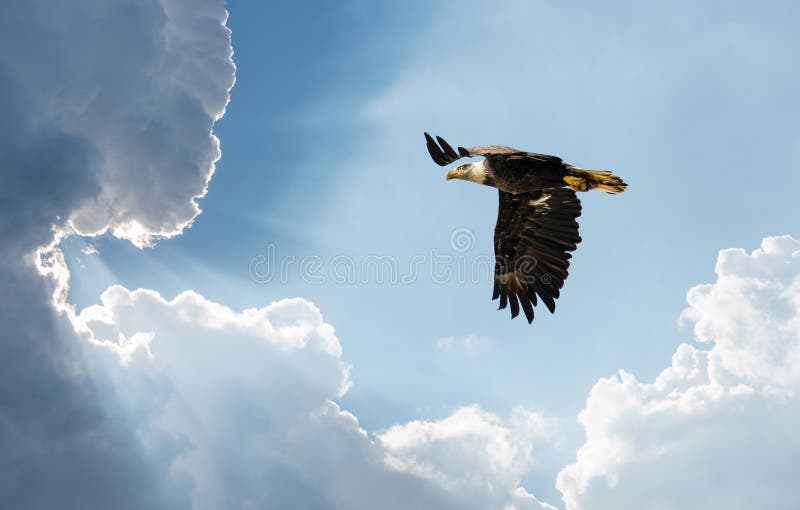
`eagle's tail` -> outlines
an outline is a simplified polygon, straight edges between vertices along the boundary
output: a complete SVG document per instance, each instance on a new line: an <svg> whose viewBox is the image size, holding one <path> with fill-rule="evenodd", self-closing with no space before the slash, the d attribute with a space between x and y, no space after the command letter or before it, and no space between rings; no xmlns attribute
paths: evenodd
<svg viewBox="0 0 800 510"><path fill-rule="evenodd" d="M588 191L592 189L598 189L607 193L615 194L625 191L627 185L622 179L611 172L607 171L582 169L575 167L570 167L570 175L564 177L563 179L573 191Z"/></svg>

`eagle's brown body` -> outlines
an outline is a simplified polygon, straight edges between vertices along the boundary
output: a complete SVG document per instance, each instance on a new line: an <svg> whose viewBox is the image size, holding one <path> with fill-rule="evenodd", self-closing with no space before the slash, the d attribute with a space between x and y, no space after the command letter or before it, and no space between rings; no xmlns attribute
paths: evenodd
<svg viewBox="0 0 800 510"><path fill-rule="evenodd" d="M502 157L489 158L485 160L489 167L490 171L484 184L512 193L523 193L540 189L561 187L565 185L564 177L569 175L567 167L560 160L556 161L541 158L533 159L531 153L524 153L501 158ZM536 164L536 172L531 172L530 167L532 163Z"/></svg>
<svg viewBox="0 0 800 510"><path fill-rule="evenodd" d="M612 172L582 169L565 163L558 157L522 151L504 146L480 146L468 148L459 147L457 153L443 138L437 137L438 143L425 132L429 153L436 163L443 166L465 157L485 156L481 162L463 164L447 173L447 179L458 178L494 187L499 190L499 207L495 235L495 275L493 299L500 298L500 309L510 304L513 319L518 315L521 306L529 323L534 319L534 306L540 298L550 311L554 313L556 299L568 274L570 254L581 240L576 219L581 215L581 204L575 192L599 189L608 193L620 193L628 186Z"/></svg>

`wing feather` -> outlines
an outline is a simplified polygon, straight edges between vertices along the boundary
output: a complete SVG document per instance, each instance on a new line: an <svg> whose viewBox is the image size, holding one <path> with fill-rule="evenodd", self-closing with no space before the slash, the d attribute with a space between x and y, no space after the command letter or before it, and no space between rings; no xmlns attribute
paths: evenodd
<svg viewBox="0 0 800 510"><path fill-rule="evenodd" d="M509 303L510 303L512 319L519 315L520 308L516 293L509 293L508 296Z"/></svg>
<svg viewBox="0 0 800 510"><path fill-rule="evenodd" d="M460 158L459 154L441 137L437 136L436 139L446 155L454 161Z"/></svg>
<svg viewBox="0 0 800 510"><path fill-rule="evenodd" d="M492 299L500 298L500 309L510 304L512 318L518 316L520 305L529 323L534 319L534 307L540 298L551 313L555 311L555 302L567 277L571 254L580 242L577 219L581 213L581 204L574 191L567 188L560 188L519 194L513 194L500 191L498 216L495 231L495 278Z"/></svg>
<svg viewBox="0 0 800 510"><path fill-rule="evenodd" d="M457 151L444 139L438 136L434 139L431 135L426 132L424 134L428 151L434 162L441 166L445 166L461 158L483 156L490 160L495 158L509 160L527 160L538 163L553 163L562 164L562 159L555 156L522 151L511 147L490 145L491 146L459 147Z"/></svg>
<svg viewBox="0 0 800 510"><path fill-rule="evenodd" d="M424 133L426 139L426 143L428 151L434 162L441 166L445 166L455 160L447 156L434 140L428 133Z"/></svg>

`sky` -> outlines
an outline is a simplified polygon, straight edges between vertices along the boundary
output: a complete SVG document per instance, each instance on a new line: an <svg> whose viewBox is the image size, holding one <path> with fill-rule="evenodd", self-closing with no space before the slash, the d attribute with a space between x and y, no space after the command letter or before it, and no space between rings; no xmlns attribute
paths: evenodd
<svg viewBox="0 0 800 510"><path fill-rule="evenodd" d="M800 447L796 436L800 359L800 239L794 190L800 185L796 51L798 6L790 2L674 2L669 4L562 2L242 2L170 0L79 2L56 6L37 0L12 7L0 23L0 99L7 121L0 129L4 184L0 188L0 280L5 288L0 315L0 504L16 508L405 508L590 509L798 508L792 472ZM472 183L446 180L424 149L423 130L443 136L455 145L503 144L554 155L581 167L611 169L630 185L624 195L584 194L580 243L554 316L539 308L533 325L494 308L490 276L496 191Z"/></svg>

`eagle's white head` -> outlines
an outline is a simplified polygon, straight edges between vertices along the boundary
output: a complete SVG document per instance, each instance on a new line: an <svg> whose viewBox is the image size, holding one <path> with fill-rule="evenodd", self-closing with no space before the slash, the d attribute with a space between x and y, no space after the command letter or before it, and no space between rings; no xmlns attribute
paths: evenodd
<svg viewBox="0 0 800 510"><path fill-rule="evenodd" d="M489 171L486 160L478 162L471 162L460 165L446 173L446 179L460 179L482 184L486 184Z"/></svg>

